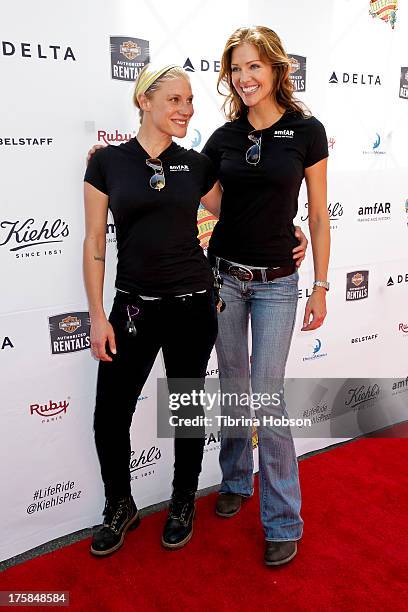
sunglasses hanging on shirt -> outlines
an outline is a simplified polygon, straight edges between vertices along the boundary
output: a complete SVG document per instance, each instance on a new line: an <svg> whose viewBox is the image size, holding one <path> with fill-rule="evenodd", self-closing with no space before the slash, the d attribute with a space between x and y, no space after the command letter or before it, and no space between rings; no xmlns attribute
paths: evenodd
<svg viewBox="0 0 408 612"><path fill-rule="evenodd" d="M165 178L162 163L158 158L149 158L145 160L148 167L152 169L154 173L149 182L151 188L159 191L165 187Z"/></svg>
<svg viewBox="0 0 408 612"><path fill-rule="evenodd" d="M261 146L262 134L261 130L254 130L248 134L248 139L255 144L250 146L246 153L246 162L252 165L256 165L259 163L261 155Z"/></svg>

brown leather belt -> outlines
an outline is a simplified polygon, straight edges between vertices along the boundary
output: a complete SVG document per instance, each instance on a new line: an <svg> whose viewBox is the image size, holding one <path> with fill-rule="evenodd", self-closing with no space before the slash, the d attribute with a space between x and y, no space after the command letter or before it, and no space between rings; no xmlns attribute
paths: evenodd
<svg viewBox="0 0 408 612"><path fill-rule="evenodd" d="M277 267L269 267L264 270L254 269L241 265L235 265L230 263L229 261L222 258L218 258L219 260L218 271L231 275L241 281L270 281L282 277L288 276L294 273L296 269L296 265L294 264ZM214 268L216 265L216 257L209 253L208 256L210 263Z"/></svg>

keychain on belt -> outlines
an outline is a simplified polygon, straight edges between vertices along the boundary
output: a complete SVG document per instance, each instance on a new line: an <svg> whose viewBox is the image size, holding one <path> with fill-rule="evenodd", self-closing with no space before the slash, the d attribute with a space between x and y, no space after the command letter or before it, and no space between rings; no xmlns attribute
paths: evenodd
<svg viewBox="0 0 408 612"><path fill-rule="evenodd" d="M133 337L137 335L137 330L134 322L133 319L135 317L139 314L140 310L135 306L131 305L127 305L126 308L127 308L128 320L126 323L126 330L129 335ZM131 310L133 311L131 315Z"/></svg>
<svg viewBox="0 0 408 612"><path fill-rule="evenodd" d="M222 286L223 282L223 280L218 271L218 269L214 269L214 288L216 307L218 313L220 313L224 311L226 307L225 301L221 298L220 294L220 290Z"/></svg>

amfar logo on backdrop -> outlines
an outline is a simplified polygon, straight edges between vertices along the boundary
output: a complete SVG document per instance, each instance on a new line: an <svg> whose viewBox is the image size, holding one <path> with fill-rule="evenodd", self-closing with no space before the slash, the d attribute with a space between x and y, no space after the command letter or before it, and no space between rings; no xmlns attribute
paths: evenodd
<svg viewBox="0 0 408 612"><path fill-rule="evenodd" d="M371 85L381 85L381 80L380 75L376 74L363 73L359 73L337 72L333 71L329 79L329 83L333 84L356 85Z"/></svg>
<svg viewBox="0 0 408 612"><path fill-rule="evenodd" d="M399 97L404 99L408 99L408 67L402 67L401 69L400 88L399 93Z"/></svg>
<svg viewBox="0 0 408 612"><path fill-rule="evenodd" d="M380 203L376 202L375 204L362 206L358 208L358 222L372 222L390 220L391 218L391 202Z"/></svg>
<svg viewBox="0 0 408 612"><path fill-rule="evenodd" d="M363 154L366 155L382 155L387 153L383 150L381 146L381 137L379 133L375 133L375 137L373 141L369 150L363 150Z"/></svg>
<svg viewBox="0 0 408 612"><path fill-rule="evenodd" d="M0 247L7 247L10 252L15 252L15 258L24 258L45 255L49 256L62 253L62 249L49 249L32 250L33 246L36 249L41 245L48 245L56 243L62 243L64 238L69 237L69 228L67 223L60 219L56 219L52 223L47 220L37 224L32 217L23 221L18 220L14 221L5 220L0 222Z"/></svg>
<svg viewBox="0 0 408 612"><path fill-rule="evenodd" d="M295 91L297 92L306 90L306 57L304 56L289 54L289 60L291 64L290 74L289 77Z"/></svg>
<svg viewBox="0 0 408 612"><path fill-rule="evenodd" d="M20 42L2 41L1 51L3 56L7 57L16 56L24 58L62 60L64 61L69 60L76 61L72 48L69 46L38 44L39 43Z"/></svg>
<svg viewBox="0 0 408 612"><path fill-rule="evenodd" d="M114 223L107 223L106 228L106 242L109 243L115 243L117 242L116 235L116 227Z"/></svg>
<svg viewBox="0 0 408 612"><path fill-rule="evenodd" d="M49 326L52 354L62 354L76 352L90 348L90 323L89 312L83 312L65 313L49 317Z"/></svg>
<svg viewBox="0 0 408 612"><path fill-rule="evenodd" d="M201 59L197 61L196 60L194 64L188 56L183 65L184 70L188 72L194 72L199 71L204 72L208 72L208 71L217 73L220 72L220 60L213 60Z"/></svg>
<svg viewBox="0 0 408 612"><path fill-rule="evenodd" d="M149 41L132 37L112 36L110 38L111 66L111 77L116 80L133 81L137 78L142 69L150 62L149 45Z"/></svg>
<svg viewBox="0 0 408 612"><path fill-rule="evenodd" d="M386 22L390 24L392 29L394 29L396 21L397 9L398 0L370 0L369 13L373 18L379 18Z"/></svg>
<svg viewBox="0 0 408 612"><path fill-rule="evenodd" d="M347 273L346 297L346 301L356 301L362 299L368 298L368 280L369 272L365 270L366 271L360 271Z"/></svg>
<svg viewBox="0 0 408 612"><path fill-rule="evenodd" d="M22 138L8 137L0 138L0 146L50 146L53 142L53 138L37 137L26 137Z"/></svg>

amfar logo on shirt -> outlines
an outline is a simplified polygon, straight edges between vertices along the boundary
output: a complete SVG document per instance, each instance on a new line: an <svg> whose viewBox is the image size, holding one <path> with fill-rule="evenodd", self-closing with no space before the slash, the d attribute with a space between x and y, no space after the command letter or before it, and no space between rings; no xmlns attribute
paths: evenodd
<svg viewBox="0 0 408 612"><path fill-rule="evenodd" d="M110 38L111 66L111 78L116 80L133 81L137 78L143 68L150 62L149 41L132 37L112 36Z"/></svg>
<svg viewBox="0 0 408 612"><path fill-rule="evenodd" d="M180 172L184 171L185 172L189 172L190 170L189 166L187 165L170 165L170 167L169 167L171 172Z"/></svg>
<svg viewBox="0 0 408 612"><path fill-rule="evenodd" d="M275 130L274 133L274 138L286 138L293 139L294 135L294 130Z"/></svg>

